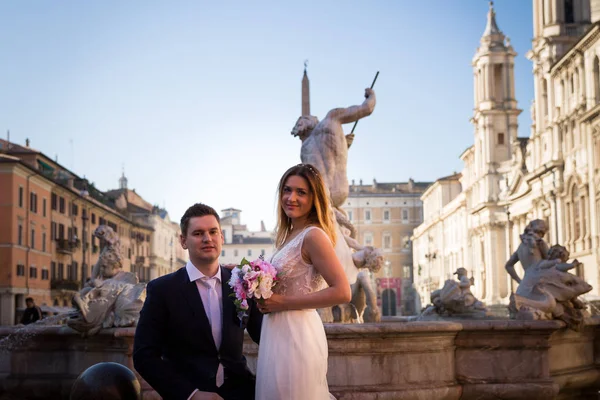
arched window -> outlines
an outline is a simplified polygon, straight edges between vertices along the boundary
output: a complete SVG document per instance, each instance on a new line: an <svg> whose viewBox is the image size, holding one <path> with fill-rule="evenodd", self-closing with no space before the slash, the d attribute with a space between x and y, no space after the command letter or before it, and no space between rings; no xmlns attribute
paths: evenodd
<svg viewBox="0 0 600 400"><path fill-rule="evenodd" d="M593 69L594 83L594 87L595 103L599 103L600 101L600 62L598 58L598 56L594 57Z"/></svg>
<svg viewBox="0 0 600 400"><path fill-rule="evenodd" d="M543 115L546 116L548 115L548 86L547 81L546 79L542 79L542 100L543 98L542 104L543 110Z"/></svg>
<svg viewBox="0 0 600 400"><path fill-rule="evenodd" d="M557 105L560 107L560 111L559 115L565 114L566 112L566 100L565 102L566 95L565 84L564 80L561 79L560 83L559 94L559 101Z"/></svg>
<svg viewBox="0 0 600 400"><path fill-rule="evenodd" d="M582 215L581 211L579 191L575 183L572 188L571 198L572 208L572 215L573 235L573 239L576 240L580 239L582 236L582 231L581 226L582 218L581 220Z"/></svg>

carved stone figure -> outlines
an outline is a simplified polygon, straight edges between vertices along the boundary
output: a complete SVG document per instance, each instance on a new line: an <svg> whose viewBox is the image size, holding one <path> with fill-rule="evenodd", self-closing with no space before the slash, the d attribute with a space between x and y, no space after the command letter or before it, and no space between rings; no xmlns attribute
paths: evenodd
<svg viewBox="0 0 600 400"><path fill-rule="evenodd" d="M540 258L528 266L516 292L510 296L509 313L511 318L525 320L559 319L565 322L569 328L579 331L583 325L584 318L588 315L585 304L577 297L590 291L592 287L581 278L566 271L578 267L579 263L576 259L571 263L567 263L570 254L563 246L553 245L546 254L547 259ZM537 254L540 246L537 235L532 241L531 234L527 232L521 236L523 242L519 247L529 248L533 254Z"/></svg>
<svg viewBox="0 0 600 400"><path fill-rule="evenodd" d="M92 269L91 280L98 279L107 279L113 277L122 270L121 256L119 244L120 242L118 237L111 227L105 225L101 225L96 228L93 234L96 237L101 241L102 249L97 262Z"/></svg>
<svg viewBox="0 0 600 400"><path fill-rule="evenodd" d="M67 321L68 326L86 336L95 335L101 328L124 327L135 326L139 318L139 314L145 299L145 283L138 283L138 279L135 274L128 272L120 272L116 277L103 280L97 279L92 281L92 285L75 294L72 302L78 313Z"/></svg>
<svg viewBox="0 0 600 400"><path fill-rule="evenodd" d="M461 267L455 273L459 282L450 279L446 281L442 289L435 290L431 294L431 305L427 306L420 316L425 318L429 316L468 317L483 317L488 316L488 311L484 304L473 296L470 288L474 283L474 279L467 277L468 273L466 269Z"/></svg>
<svg viewBox="0 0 600 400"><path fill-rule="evenodd" d="M372 89L365 89L365 100L362 105L358 105L345 108L336 108L329 111L323 120L319 122L315 116L301 116L292 130L292 135L300 138L302 142L301 153L301 162L310 164L317 168L322 175L329 190L331 199L334 207L338 208L343 205L349 194L349 185L347 175L347 169L348 149L353 140L354 135L344 135L342 125L353 122L370 115L373 111L376 103L375 94Z"/></svg>
<svg viewBox="0 0 600 400"><path fill-rule="evenodd" d="M380 315L376 302L375 292L371 286L367 270L361 276L360 269L379 270L384 261L380 250L355 244L349 246L348 239L356 238L356 230L340 207L345 203L349 193L349 185L347 175L348 150L354 139L354 134L344 135L342 124L353 122L370 115L373 111L376 103L375 92L371 89L365 89L365 101L360 105L330 110L321 122L314 116L305 115L299 118L291 133L302 140L301 155L302 162L311 164L319 170L329 191L336 219L336 232L339 238L343 237L347 240L338 240L335 249L353 289L353 307L341 305L333 309L321 309L319 312L324 322L332 322L334 319L339 322L360 321L364 318L365 322L375 322L380 320Z"/></svg>
<svg viewBox="0 0 600 400"><path fill-rule="evenodd" d="M115 232L109 226L101 225L96 228L93 234L101 240L102 248L98 261L93 267L91 279L85 285L81 291L73 296L72 303L77 312L67 321L68 326L86 336L93 335L103 328L136 326L139 317L139 313L145 299L145 290L146 284L140 283L137 276L133 273L123 271L119 246L119 239Z"/></svg>

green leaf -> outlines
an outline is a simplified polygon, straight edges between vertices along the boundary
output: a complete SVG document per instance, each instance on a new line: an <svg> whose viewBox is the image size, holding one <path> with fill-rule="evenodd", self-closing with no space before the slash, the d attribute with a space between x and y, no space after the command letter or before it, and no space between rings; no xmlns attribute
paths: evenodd
<svg viewBox="0 0 600 400"><path fill-rule="evenodd" d="M240 265L240 266L249 265L250 263L245 257L241 260Z"/></svg>

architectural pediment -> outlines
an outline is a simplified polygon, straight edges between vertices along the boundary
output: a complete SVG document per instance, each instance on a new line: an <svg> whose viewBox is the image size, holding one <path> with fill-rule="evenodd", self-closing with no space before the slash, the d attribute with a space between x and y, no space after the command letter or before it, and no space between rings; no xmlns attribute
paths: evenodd
<svg viewBox="0 0 600 400"><path fill-rule="evenodd" d="M509 179L510 184L508 188L507 198L511 200L518 198L524 195L529 192L531 188L529 184L525 178L523 171L519 169L514 171L510 176Z"/></svg>

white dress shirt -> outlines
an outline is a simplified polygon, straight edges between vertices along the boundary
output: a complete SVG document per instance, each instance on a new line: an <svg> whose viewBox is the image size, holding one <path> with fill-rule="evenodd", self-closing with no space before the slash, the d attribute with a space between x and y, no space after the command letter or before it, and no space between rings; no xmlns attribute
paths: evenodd
<svg viewBox="0 0 600 400"><path fill-rule="evenodd" d="M195 282L203 304L206 315L209 321L217 349L219 349L221 343L222 325L222 293L221 270L220 265L216 273L213 277L209 277L200 272L189 260L185 268L191 282ZM217 386L221 386L223 382L224 373L222 364L219 364L217 375ZM211 299L215 300L214 293L211 297L211 290L208 280L214 280L214 286L217 300L216 304L212 304ZM190 399L198 390L197 388L190 396Z"/></svg>

